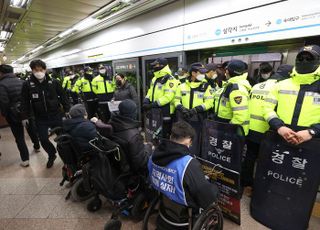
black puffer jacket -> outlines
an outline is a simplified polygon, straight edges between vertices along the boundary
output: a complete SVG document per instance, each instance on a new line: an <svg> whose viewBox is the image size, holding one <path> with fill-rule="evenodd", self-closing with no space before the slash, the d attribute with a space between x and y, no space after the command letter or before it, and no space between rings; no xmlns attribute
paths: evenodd
<svg viewBox="0 0 320 230"><path fill-rule="evenodd" d="M114 94L114 100L118 101L122 101L126 99L130 99L133 100L138 106L138 98L137 93L135 89L130 83L126 82L125 83L122 87L116 89L115 93Z"/></svg>
<svg viewBox="0 0 320 230"><path fill-rule="evenodd" d="M147 169L148 154L145 150L144 142L139 130L140 122L119 115L112 118L110 122L113 128L113 136L120 138L126 142L126 151L129 163L132 170L136 172Z"/></svg>
<svg viewBox="0 0 320 230"><path fill-rule="evenodd" d="M67 119L63 121L63 128L65 132L72 136L74 141L77 143L80 148L81 152L87 151L91 149L91 147L88 142L96 137L97 137L97 133L95 125L91 122L90 121L80 117L76 117L78 118Z"/></svg>
<svg viewBox="0 0 320 230"><path fill-rule="evenodd" d="M21 99L21 91L23 83L23 80L22 80L18 78L13 73L9 73L3 75L0 80L0 106L1 112L5 117L9 116L12 117L13 115L10 108L20 101Z"/></svg>

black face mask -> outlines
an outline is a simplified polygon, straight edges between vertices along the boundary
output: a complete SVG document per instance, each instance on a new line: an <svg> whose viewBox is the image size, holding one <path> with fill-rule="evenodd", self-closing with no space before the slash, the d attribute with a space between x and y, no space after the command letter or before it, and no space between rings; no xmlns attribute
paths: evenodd
<svg viewBox="0 0 320 230"><path fill-rule="evenodd" d="M161 70L162 68L163 70L163 66L159 66L157 67L153 67L153 71L156 72Z"/></svg>
<svg viewBox="0 0 320 230"><path fill-rule="evenodd" d="M317 69L320 65L320 56L317 56L307 52L303 52L297 55L295 66L296 71L300 74L305 74L312 73L317 70Z"/></svg>
<svg viewBox="0 0 320 230"><path fill-rule="evenodd" d="M91 80L92 80L93 76L94 75L85 73L84 76L86 79Z"/></svg>
<svg viewBox="0 0 320 230"><path fill-rule="evenodd" d="M116 80L116 85L119 87L123 86L122 85L122 81L120 80Z"/></svg>

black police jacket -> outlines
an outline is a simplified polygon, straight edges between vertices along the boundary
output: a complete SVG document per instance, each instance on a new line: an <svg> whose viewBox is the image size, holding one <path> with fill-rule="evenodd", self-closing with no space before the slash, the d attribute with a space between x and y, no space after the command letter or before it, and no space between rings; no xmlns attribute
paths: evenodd
<svg viewBox="0 0 320 230"><path fill-rule="evenodd" d="M36 118L48 119L50 117L61 115L62 112L68 112L70 108L70 104L68 99L60 83L56 80L51 78L46 74L45 78L43 82L39 82L33 74L23 85L22 90L21 110L23 119L31 117L32 115Z"/></svg>

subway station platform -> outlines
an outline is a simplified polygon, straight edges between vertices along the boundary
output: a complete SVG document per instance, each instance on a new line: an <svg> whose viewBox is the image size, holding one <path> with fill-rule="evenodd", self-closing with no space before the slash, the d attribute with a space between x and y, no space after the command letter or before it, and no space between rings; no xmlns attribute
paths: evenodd
<svg viewBox="0 0 320 230"><path fill-rule="evenodd" d="M30 167L26 168L19 167L20 158L12 135L9 128L0 129L1 136L0 145L0 151L2 154L0 162L0 230L30 229L34 230L55 229L71 229L84 230L103 229L104 225L111 215L111 207L106 202L101 210L95 213L88 212L84 203L73 202L64 200L69 188L60 187L62 162L58 157L53 168L49 169L45 167L47 158L43 150L39 153L31 153L30 158ZM225 218L224 229L229 230L261 230L268 229L252 219L249 213L249 206L250 198L243 196L241 207L241 219L242 223L240 227ZM123 217L123 222L122 229L127 230L136 230L141 229L142 222L135 222L127 218ZM312 217L309 226L309 230L316 230L320 229L320 218ZM31 141L27 139L28 146L32 146ZM153 223L151 223L151 229L155 229Z"/></svg>

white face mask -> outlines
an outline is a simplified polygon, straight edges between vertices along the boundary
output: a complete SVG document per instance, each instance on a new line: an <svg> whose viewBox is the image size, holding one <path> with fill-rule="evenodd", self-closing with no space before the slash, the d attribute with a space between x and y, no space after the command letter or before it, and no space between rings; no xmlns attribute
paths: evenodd
<svg viewBox="0 0 320 230"><path fill-rule="evenodd" d="M205 75L204 74L201 74L197 75L196 79L199 81L202 81L205 77Z"/></svg>
<svg viewBox="0 0 320 230"><path fill-rule="evenodd" d="M76 76L74 75L71 75L69 76L71 80L72 79Z"/></svg>
<svg viewBox="0 0 320 230"><path fill-rule="evenodd" d="M261 74L261 77L265 80L269 78L270 76L270 74L268 73L266 74Z"/></svg>
<svg viewBox="0 0 320 230"><path fill-rule="evenodd" d="M35 72L34 75L38 80L42 80L45 76L45 73L43 72Z"/></svg>
<svg viewBox="0 0 320 230"><path fill-rule="evenodd" d="M100 74L105 74L106 72L106 70L104 69L102 69L100 70L99 71Z"/></svg>
<svg viewBox="0 0 320 230"><path fill-rule="evenodd" d="M212 77L213 81L214 80L219 76L216 74L214 74Z"/></svg>

